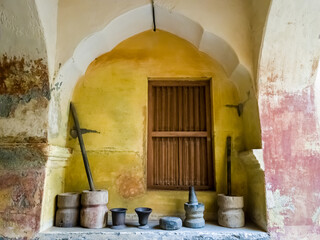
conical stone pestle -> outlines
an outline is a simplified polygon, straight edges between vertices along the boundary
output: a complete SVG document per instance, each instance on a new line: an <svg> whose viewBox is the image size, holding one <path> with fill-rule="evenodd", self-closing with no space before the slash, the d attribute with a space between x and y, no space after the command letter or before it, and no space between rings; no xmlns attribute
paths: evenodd
<svg viewBox="0 0 320 240"><path fill-rule="evenodd" d="M187 202L191 205L197 205L198 203L198 202L196 194L194 190L194 186L190 186L189 189L189 202Z"/></svg>

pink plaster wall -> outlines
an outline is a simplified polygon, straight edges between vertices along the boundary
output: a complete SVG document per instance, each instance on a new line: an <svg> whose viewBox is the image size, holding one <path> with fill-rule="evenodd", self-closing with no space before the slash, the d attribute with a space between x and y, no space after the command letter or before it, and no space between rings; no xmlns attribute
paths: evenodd
<svg viewBox="0 0 320 240"><path fill-rule="evenodd" d="M299 239L313 234L319 234L317 239L320 239L320 226L313 222L312 218L319 207L320 177L320 149L309 149L305 147L306 139L313 141L319 141L319 135L314 133L317 133L313 95L313 89L309 87L295 93L288 93L284 91L275 92L270 89L262 93L268 97L266 101L260 102L260 106L262 131L262 137L264 145L265 174L267 185L267 190L273 192L280 191L280 196L285 196L288 198L282 199L275 196L268 200L272 205L268 208L269 222L269 229L274 239L291 239L288 234L293 235L292 230L289 226L295 226L295 239ZM276 213L282 216L272 216L272 208L280 208ZM283 216L283 225L276 220ZM271 103L280 97L282 99L276 104Z"/></svg>
<svg viewBox="0 0 320 240"><path fill-rule="evenodd" d="M320 49L320 17L316 12L320 12L320 3L316 1L295 1L295 4L287 0L282 1L274 0L271 7L267 24L261 55L259 71L259 107L261 123L267 197L268 230L271 235L272 239L320 239L320 141L319 120L316 113L318 106L316 99L319 92L315 90L315 86Z"/></svg>

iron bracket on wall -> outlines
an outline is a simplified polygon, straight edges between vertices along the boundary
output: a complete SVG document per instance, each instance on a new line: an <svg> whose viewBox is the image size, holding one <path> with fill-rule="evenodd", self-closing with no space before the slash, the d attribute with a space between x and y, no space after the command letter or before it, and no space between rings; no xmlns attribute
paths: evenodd
<svg viewBox="0 0 320 240"><path fill-rule="evenodd" d="M155 0L152 0L152 9L153 23L153 31L156 31L156 27L155 16L154 1Z"/></svg>
<svg viewBox="0 0 320 240"><path fill-rule="evenodd" d="M244 105L249 101L250 97L250 91L248 91L247 94L248 95L247 99L243 102L237 105L234 105L228 104L224 106L231 108L236 108L237 110L238 116L240 117L243 113Z"/></svg>
<svg viewBox="0 0 320 240"><path fill-rule="evenodd" d="M82 135L88 133L96 133L100 134L100 132L97 132L99 131L83 128L80 129ZM75 125L72 129L71 127L70 133L71 137L75 139L76 138L78 137L77 131Z"/></svg>

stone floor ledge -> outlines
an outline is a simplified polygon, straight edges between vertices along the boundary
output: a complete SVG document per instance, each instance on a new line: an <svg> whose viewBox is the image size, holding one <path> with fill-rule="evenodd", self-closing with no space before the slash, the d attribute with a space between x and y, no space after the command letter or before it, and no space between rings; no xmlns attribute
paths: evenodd
<svg viewBox="0 0 320 240"><path fill-rule="evenodd" d="M236 229L225 228L213 223L206 223L206 227L199 229L194 229L182 227L181 229L174 231L168 231L160 229L157 222L149 222L150 229L146 230L137 228L137 224L127 223L127 228L120 230L114 230L109 227L101 229L89 229L77 227L75 228L63 228L53 227L45 231L38 234L34 237L34 240L51 240L55 239L62 240L96 240L111 239L109 240L118 239L130 240L151 239L156 239L160 240L164 239L185 240L269 240L270 238L269 234L258 229L255 225L248 223L245 227Z"/></svg>

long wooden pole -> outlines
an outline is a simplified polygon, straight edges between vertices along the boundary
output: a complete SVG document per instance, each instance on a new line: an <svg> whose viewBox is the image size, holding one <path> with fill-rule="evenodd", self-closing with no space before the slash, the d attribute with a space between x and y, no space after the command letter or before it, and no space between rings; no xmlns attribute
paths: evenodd
<svg viewBox="0 0 320 240"><path fill-rule="evenodd" d="M78 139L80 146L82 154L84 164L90 188L91 191L95 191L95 189L91 172L90 168L86 151L84 143L82 136L81 130L75 107L74 106L72 102L70 103L70 107L74 121L76 128Z"/></svg>
<svg viewBox="0 0 320 240"><path fill-rule="evenodd" d="M231 138L229 135L227 138L227 196L231 196L232 195L231 188Z"/></svg>

